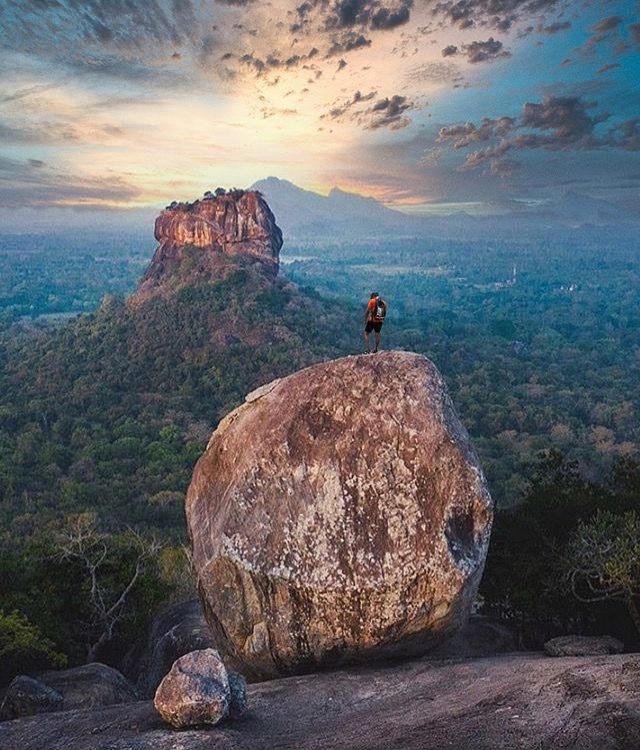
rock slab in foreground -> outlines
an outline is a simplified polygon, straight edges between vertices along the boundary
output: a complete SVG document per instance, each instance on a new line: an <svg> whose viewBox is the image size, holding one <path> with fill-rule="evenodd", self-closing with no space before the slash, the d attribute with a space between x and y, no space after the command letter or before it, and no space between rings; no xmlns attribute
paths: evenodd
<svg viewBox="0 0 640 750"><path fill-rule="evenodd" d="M206 725L215 725L229 714L230 700L230 687L227 671L217 652L212 648L192 652L181 657L176 661L157 689L154 700L155 708L166 722L177 728Z"/></svg>
<svg viewBox="0 0 640 750"><path fill-rule="evenodd" d="M356 668L249 685L251 712L238 723L225 723L213 728L182 730L179 734L164 725L150 702L132 703L93 710L55 713L0 724L0 747L4 750L194 750L390 750L636 750L640 745L640 656L636 654L585 658L550 658L541 654L515 654L459 663L421 660L382 668Z"/></svg>
<svg viewBox="0 0 640 750"><path fill-rule="evenodd" d="M224 659L252 679L263 679L353 659L421 653L463 626L477 590L486 555L492 518L492 504L478 460L435 366L423 356L405 352L387 352L372 356L352 356L314 366L260 388L221 422L196 468L185 503L202 605Z"/></svg>

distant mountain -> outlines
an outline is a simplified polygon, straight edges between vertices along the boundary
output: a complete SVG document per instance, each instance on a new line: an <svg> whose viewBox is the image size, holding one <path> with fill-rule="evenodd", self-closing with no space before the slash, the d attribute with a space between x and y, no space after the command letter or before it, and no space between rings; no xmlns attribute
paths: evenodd
<svg viewBox="0 0 640 750"><path fill-rule="evenodd" d="M266 198L286 239L312 239L317 237L343 239L363 239L377 237L382 232L393 232L396 236L404 234L413 235L422 233L425 229L425 220L421 217L414 217L389 208L374 199L335 188L326 196L303 189L288 181L273 176L253 184L250 189L260 191Z"/></svg>
<svg viewBox="0 0 640 750"><path fill-rule="evenodd" d="M282 228L285 240L309 240L313 239L355 241L378 239L385 236L402 237L438 236L459 238L472 236L513 236L523 232L546 232L558 228L571 229L583 226L633 227L640 220L610 202L570 191L560 197L534 206L512 201L505 205L507 212L498 215L472 216L462 211L444 216L428 216L410 215L387 207L377 200L334 188L325 196L303 189L288 181L273 176L255 183L252 188L263 194L274 212L278 225Z"/></svg>
<svg viewBox="0 0 640 750"><path fill-rule="evenodd" d="M592 225L615 225L632 221L633 217L615 205L607 201L571 191L567 191L558 199L542 205L535 213L539 215L545 215L561 223L573 226Z"/></svg>

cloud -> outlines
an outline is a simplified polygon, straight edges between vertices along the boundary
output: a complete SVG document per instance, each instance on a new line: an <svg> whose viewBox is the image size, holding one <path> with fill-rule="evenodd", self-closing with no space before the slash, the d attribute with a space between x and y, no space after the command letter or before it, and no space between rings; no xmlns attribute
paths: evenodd
<svg viewBox="0 0 640 750"><path fill-rule="evenodd" d="M503 49L503 43L490 37L487 41L475 41L462 47L463 52L470 63L476 63L490 61L502 58L506 58L511 56L510 52Z"/></svg>
<svg viewBox="0 0 640 750"><path fill-rule="evenodd" d="M371 100L375 97L377 93L376 91L372 91L365 95L363 95L360 91L356 91L352 97L344 102L340 105L333 108L325 115L321 115L321 119L328 117L331 119L338 120L342 118L345 114L355 106Z"/></svg>
<svg viewBox="0 0 640 750"><path fill-rule="evenodd" d="M433 5L433 15L442 16L447 24L452 24L462 29L473 27L483 27L492 28L504 31L510 28L516 22L533 15L548 12L566 4L566 0L443 0Z"/></svg>
<svg viewBox="0 0 640 750"><path fill-rule="evenodd" d="M491 37L485 41L474 41L468 44L464 44L459 47L455 45L449 45L442 50L443 57L450 57L460 54L466 57L468 61L473 64L491 61L498 59L511 57L511 53L503 48L503 43Z"/></svg>
<svg viewBox="0 0 640 750"><path fill-rule="evenodd" d="M605 113L592 117L587 112L598 105L594 102L584 102L580 97L558 97L548 94L541 103L526 103L523 108L520 127L552 132L550 146L563 146L569 144L573 144L591 136L596 125L610 117Z"/></svg>
<svg viewBox="0 0 640 750"><path fill-rule="evenodd" d="M607 147L632 151L640 150L640 118L631 119L610 128L606 134L600 135L596 133L597 126L611 118L607 112L590 114L597 106L597 102L588 102L577 96L560 96L548 95L540 102L526 102L519 117L485 118L480 125L468 122L441 127L435 142L447 145L454 150L465 149L482 141L488 145L467 155L459 170L473 170L486 165L491 174L506 174L505 163L497 163L511 150L543 149L551 151L593 150ZM513 164L508 167L513 171Z"/></svg>
<svg viewBox="0 0 640 750"><path fill-rule="evenodd" d="M603 74L610 71L621 67L619 63L611 63L603 65L601 68L598 69L597 74Z"/></svg>
<svg viewBox="0 0 640 750"><path fill-rule="evenodd" d="M409 20L411 10L413 6L413 0L399 0L391 5L380 5L378 0L338 0L330 9L325 19L326 28L341 28L357 26L364 27L375 30L383 30L392 29L404 24Z"/></svg>
<svg viewBox="0 0 640 750"><path fill-rule="evenodd" d="M395 95L390 98L387 97L376 102L369 111L371 119L367 127L369 129L389 128L395 130L406 127L411 121L403 114L414 106L413 102L409 101L406 96Z"/></svg>
<svg viewBox="0 0 640 750"><path fill-rule="evenodd" d="M376 91L371 91L365 95L357 90L351 98L334 107L324 114L320 119L346 120L354 122L365 129L372 130L383 128L388 128L392 130L398 130L407 126L411 122L405 113L414 107L414 103L404 96L396 95L379 99L371 105L364 106L378 95Z"/></svg>
<svg viewBox="0 0 640 750"><path fill-rule="evenodd" d="M608 32L618 28L622 22L622 18L619 16L611 16L604 18L592 27L592 30L599 33Z"/></svg>
<svg viewBox="0 0 640 750"><path fill-rule="evenodd" d="M609 16L602 19L589 29L594 33L576 50L585 55L592 55L595 51L597 47L603 43L617 44L616 51L617 53L624 51L624 45L619 45L620 39L619 32L623 19L619 16Z"/></svg>
<svg viewBox="0 0 640 750"><path fill-rule="evenodd" d="M126 203L138 197L141 192L121 177L89 177L50 168L42 160L32 159L22 161L0 157L0 207L11 208L66 206L84 207L103 207Z"/></svg>
<svg viewBox="0 0 640 750"><path fill-rule="evenodd" d="M302 55L298 54L290 55L284 59L280 57L274 52L269 54L263 59L256 56L253 52L244 54L238 58L241 64L254 70L257 76L261 76L264 73L270 70L287 69L293 69L316 57L318 53L317 47L312 47L307 53ZM231 59L232 53L228 53L220 59Z"/></svg>
<svg viewBox="0 0 640 750"><path fill-rule="evenodd" d="M408 23L415 0L392 0L383 4L380 0L336 0L332 2L325 0L307 0L296 7L296 20L289 28L294 34L313 28L317 30L335 30L354 29L376 31L387 31Z"/></svg>
<svg viewBox="0 0 640 750"><path fill-rule="evenodd" d="M625 121L610 129L608 134L609 144L627 151L640 151L640 117L636 117Z"/></svg>
<svg viewBox="0 0 640 750"><path fill-rule="evenodd" d="M487 141L493 138L503 137L516 127L516 122L513 118L504 116L496 119L484 118L479 127L470 122L442 127L438 134L437 143L448 143L456 150L467 147L473 143L481 141Z"/></svg>
<svg viewBox="0 0 640 750"><path fill-rule="evenodd" d="M76 45L81 40L92 41L105 48L130 49L136 48L140 49L151 43L167 43L178 45L191 37L197 30L195 9L191 0L173 0L168 5L157 0L120 0L116 3L108 3L101 0L67 0L63 2L48 2L41 0L21 0L19 13L8 5L0 16L0 25L4 26L6 44L9 48L28 52L48 50L57 53L60 58L74 54L74 47L67 43L74 41ZM58 39L59 49L51 49L50 41Z"/></svg>
<svg viewBox="0 0 640 750"><path fill-rule="evenodd" d="M438 83L459 83L462 79L459 68L456 64L449 62L430 62L410 69L406 75L407 80L413 83L427 82Z"/></svg>
<svg viewBox="0 0 640 750"><path fill-rule="evenodd" d="M353 50L369 47L372 43L371 39L367 39L364 35L352 31L348 31L332 38L331 44L325 55L327 58L338 55L342 55Z"/></svg>
<svg viewBox="0 0 640 750"><path fill-rule="evenodd" d="M549 36L557 33L564 30L568 30L572 26L570 21L557 21L547 25L540 23L538 24L537 29L538 33L544 34Z"/></svg>

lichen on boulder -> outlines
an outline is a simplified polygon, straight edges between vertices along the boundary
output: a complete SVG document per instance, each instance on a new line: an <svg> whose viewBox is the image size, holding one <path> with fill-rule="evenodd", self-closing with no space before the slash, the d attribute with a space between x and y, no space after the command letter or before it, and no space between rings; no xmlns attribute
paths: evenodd
<svg viewBox="0 0 640 750"><path fill-rule="evenodd" d="M261 388L221 422L195 470L185 505L196 573L204 611L224 660L254 680L304 671L343 661L423 653L464 625L477 590L487 550L493 510L492 503L479 462L435 366L426 358L405 351L345 358L313 366Z"/></svg>

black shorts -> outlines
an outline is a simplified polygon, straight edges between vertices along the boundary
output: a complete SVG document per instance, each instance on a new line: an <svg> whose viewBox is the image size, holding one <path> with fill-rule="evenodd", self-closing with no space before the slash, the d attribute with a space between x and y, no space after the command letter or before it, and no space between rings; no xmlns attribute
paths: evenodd
<svg viewBox="0 0 640 750"><path fill-rule="evenodd" d="M382 327L382 321L370 321L372 320L366 322L365 331L367 333L371 333L371 331L380 332Z"/></svg>

